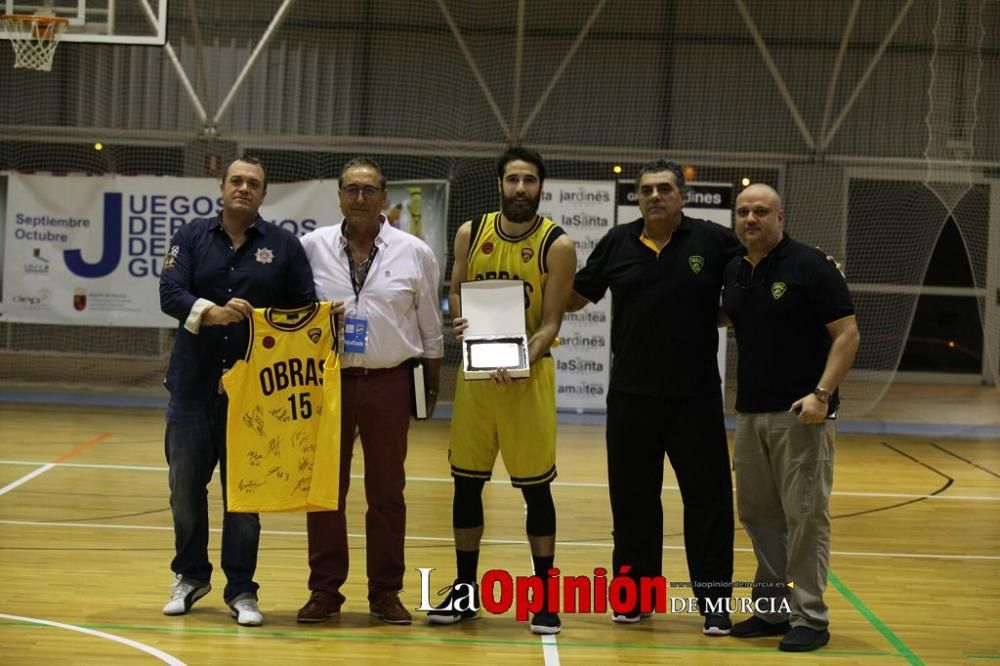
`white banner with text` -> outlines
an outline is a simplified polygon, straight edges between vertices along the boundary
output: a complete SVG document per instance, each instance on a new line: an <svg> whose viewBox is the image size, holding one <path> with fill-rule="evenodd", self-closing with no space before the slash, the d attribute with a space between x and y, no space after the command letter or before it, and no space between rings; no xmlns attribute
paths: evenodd
<svg viewBox="0 0 1000 666"><path fill-rule="evenodd" d="M565 314L559 335L560 345L552 350L556 368L556 401L558 410L604 411L610 374L610 341L611 297L608 293L600 302L587 306L578 312ZM546 179L539 211L560 225L573 241L576 247L578 269L583 267L596 244L615 223L614 181L583 181Z"/></svg>
<svg viewBox="0 0 1000 666"><path fill-rule="evenodd" d="M138 176L77 177L9 174L4 239L2 320L14 322L106 326L171 327L177 323L159 310L158 279L174 231L195 219L214 218L222 207L218 181L212 179ZM300 236L315 228L340 222L336 181L314 181L270 184L260 214L266 220ZM442 181L410 181L396 185L390 182L387 215L393 223L427 239L444 270L446 260L447 183Z"/></svg>

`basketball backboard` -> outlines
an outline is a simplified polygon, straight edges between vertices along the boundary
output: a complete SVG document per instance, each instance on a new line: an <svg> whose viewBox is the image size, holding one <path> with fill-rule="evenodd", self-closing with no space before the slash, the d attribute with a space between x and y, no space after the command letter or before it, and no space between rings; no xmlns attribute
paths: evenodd
<svg viewBox="0 0 1000 666"><path fill-rule="evenodd" d="M58 39L64 42L78 42L146 45L163 45L166 40L167 0L0 0L0 6L5 14L34 14L40 12L69 20L69 24ZM5 35L0 33L0 39L10 39Z"/></svg>

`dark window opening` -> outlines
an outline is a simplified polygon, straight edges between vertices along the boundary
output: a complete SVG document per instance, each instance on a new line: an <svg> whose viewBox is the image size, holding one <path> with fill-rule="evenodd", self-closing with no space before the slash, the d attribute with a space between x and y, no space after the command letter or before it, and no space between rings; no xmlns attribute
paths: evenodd
<svg viewBox="0 0 1000 666"><path fill-rule="evenodd" d="M899 366L901 371L964 373L980 374L982 366L983 334L979 305L975 296L924 295L919 297L915 314ZM924 281L924 286L974 287L971 268L962 238L953 219L949 218L944 227L933 252Z"/></svg>

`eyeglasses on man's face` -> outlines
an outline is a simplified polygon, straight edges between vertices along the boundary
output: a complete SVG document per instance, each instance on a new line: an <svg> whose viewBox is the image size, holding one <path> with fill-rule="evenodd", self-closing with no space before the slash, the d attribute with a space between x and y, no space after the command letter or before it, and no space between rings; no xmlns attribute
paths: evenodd
<svg viewBox="0 0 1000 666"><path fill-rule="evenodd" d="M359 193L364 195L366 199L373 197L380 193L383 189L370 185L359 186L357 185L348 185L339 190L344 194L352 199L357 197Z"/></svg>

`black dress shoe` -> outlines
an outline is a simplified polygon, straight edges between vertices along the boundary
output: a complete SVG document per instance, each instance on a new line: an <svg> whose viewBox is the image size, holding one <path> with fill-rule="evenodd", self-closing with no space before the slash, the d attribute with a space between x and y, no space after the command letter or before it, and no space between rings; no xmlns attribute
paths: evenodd
<svg viewBox="0 0 1000 666"><path fill-rule="evenodd" d="M759 617L753 616L748 619L735 624L730 631L728 635L739 638L749 638L785 635L791 630L790 622L786 621L775 623L770 623Z"/></svg>
<svg viewBox="0 0 1000 666"><path fill-rule="evenodd" d="M779 649L783 651L796 652L801 652L812 651L824 646L830 641L830 634L828 630L818 630L803 626L796 626L783 638L779 644Z"/></svg>

